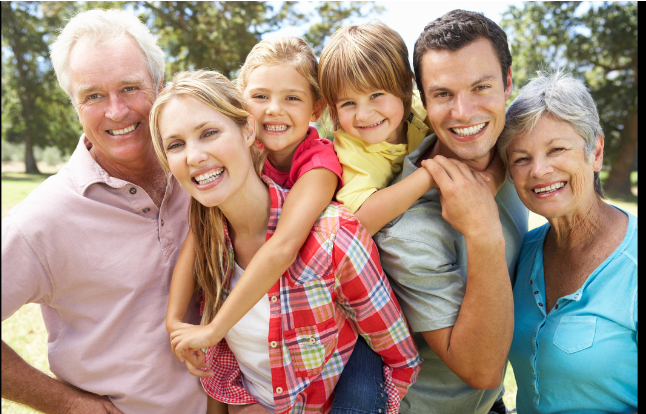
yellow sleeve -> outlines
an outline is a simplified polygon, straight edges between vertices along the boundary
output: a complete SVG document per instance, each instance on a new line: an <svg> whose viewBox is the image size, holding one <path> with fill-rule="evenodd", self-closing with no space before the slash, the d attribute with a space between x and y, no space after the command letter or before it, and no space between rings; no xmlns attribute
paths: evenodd
<svg viewBox="0 0 646 414"><path fill-rule="evenodd" d="M411 107L412 119L409 118L409 126L407 134L408 146L408 153L413 152L421 143L425 137L433 133L434 131L421 100L418 92L414 92Z"/></svg>

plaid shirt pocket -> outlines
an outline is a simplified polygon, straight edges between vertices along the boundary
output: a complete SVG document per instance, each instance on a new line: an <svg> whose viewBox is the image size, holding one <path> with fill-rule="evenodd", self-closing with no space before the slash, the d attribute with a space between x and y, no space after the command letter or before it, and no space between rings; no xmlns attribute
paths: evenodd
<svg viewBox="0 0 646 414"><path fill-rule="evenodd" d="M309 377L318 375L322 371L324 366L336 349L338 334L338 329L334 318L315 325L295 328L284 332L285 343L288 348L294 370L297 377Z"/></svg>

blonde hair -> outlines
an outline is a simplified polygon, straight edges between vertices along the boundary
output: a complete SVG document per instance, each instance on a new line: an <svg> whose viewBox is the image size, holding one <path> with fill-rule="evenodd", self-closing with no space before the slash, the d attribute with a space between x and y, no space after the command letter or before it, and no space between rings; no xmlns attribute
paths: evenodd
<svg viewBox="0 0 646 414"><path fill-rule="evenodd" d="M195 238L195 253L194 276L197 286L204 294L204 308L201 324L209 324L222 304L223 280L233 267L233 258L228 252L224 232L225 219L219 207L206 207L193 198L188 210L189 230ZM177 73L161 92L153 105L150 114L150 128L155 152L164 169L168 174L169 168L158 127L159 116L164 105L177 96L191 96L230 118L241 128L247 124L248 113L245 101L240 92L226 77L215 71L198 70ZM252 145L250 151L255 171L260 175L264 164L265 154L257 145Z"/></svg>
<svg viewBox="0 0 646 414"><path fill-rule="evenodd" d="M338 125L338 114L335 104L343 88L349 87L358 92L364 92L373 89L381 89L398 97L403 101L405 118L410 111L413 91L413 73L410 67L406 45L399 34L381 22L372 22L367 24L346 26L336 31L322 51L319 64L319 82L324 100L328 106L331 119L335 127Z"/></svg>
<svg viewBox="0 0 646 414"><path fill-rule="evenodd" d="M312 48L302 39L297 37L278 37L259 42L252 48L239 72L236 83L242 93L247 86L250 74L257 68L261 66L275 66L286 65L292 67L309 82L314 99L314 103L322 97L318 81L318 64Z"/></svg>

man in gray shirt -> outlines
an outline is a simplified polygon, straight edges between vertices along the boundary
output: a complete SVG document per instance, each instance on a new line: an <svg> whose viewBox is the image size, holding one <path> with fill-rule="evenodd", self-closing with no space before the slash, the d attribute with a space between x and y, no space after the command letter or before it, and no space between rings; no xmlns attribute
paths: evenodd
<svg viewBox="0 0 646 414"><path fill-rule="evenodd" d="M392 183L398 182L420 168L428 168L440 190L431 189L398 218L387 225L375 236L384 269L391 279L393 288L405 313L424 361L418 379L402 402L400 413L472 413L505 412L501 399L503 378L513 333L513 312L512 281L517 257L527 226L528 213L509 182L505 182L494 199L482 176L472 171L484 171L493 159L496 140L504 127L506 102L512 91L511 58L505 34L494 22L478 13L454 10L427 25L415 44L414 66L417 85L435 133L425 138L421 145L405 159L402 172Z"/></svg>

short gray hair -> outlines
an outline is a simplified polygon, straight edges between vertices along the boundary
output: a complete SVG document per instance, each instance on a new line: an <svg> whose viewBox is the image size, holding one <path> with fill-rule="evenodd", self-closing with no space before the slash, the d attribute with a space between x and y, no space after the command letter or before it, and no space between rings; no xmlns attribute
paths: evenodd
<svg viewBox="0 0 646 414"><path fill-rule="evenodd" d="M547 115L557 120L568 122L572 127L585 141L585 156L589 157L593 150L598 136L604 136L595 102L583 83L561 69L553 72L543 71L537 71L537 76L521 89L519 94L507 110L505 126L497 142L497 147L504 165L508 167L508 159L507 150L512 141L517 137L526 135L534 129L542 116ZM594 180L595 190L600 197L604 197L599 177L599 173L595 171Z"/></svg>
<svg viewBox="0 0 646 414"><path fill-rule="evenodd" d="M129 36L141 50L145 59L148 70L153 82L153 88L156 94L164 73L164 54L161 48L156 44L156 39L151 33L147 26L131 13L115 9L105 10L95 9L76 14L60 32L59 36L50 48L50 56L60 86L67 94L73 102L69 69L69 60L70 52L76 42L83 38L88 39L96 44L119 37L124 34Z"/></svg>

